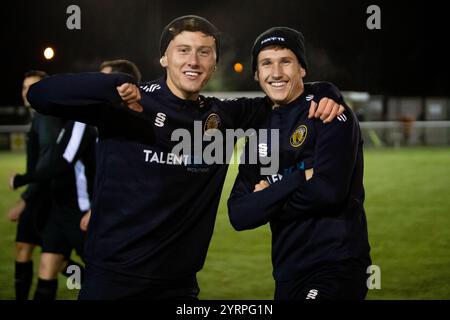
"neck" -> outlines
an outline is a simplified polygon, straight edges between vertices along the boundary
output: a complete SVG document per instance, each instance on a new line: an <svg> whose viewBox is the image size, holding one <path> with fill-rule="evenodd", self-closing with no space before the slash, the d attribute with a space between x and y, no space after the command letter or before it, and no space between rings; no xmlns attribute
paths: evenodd
<svg viewBox="0 0 450 320"><path fill-rule="evenodd" d="M297 92L294 96L294 97L285 102L281 101L277 101L271 100L273 104L272 103L272 108L273 110L283 106L286 105L287 105L299 98L303 93L304 91L304 87L302 86Z"/></svg>
<svg viewBox="0 0 450 320"><path fill-rule="evenodd" d="M199 96L199 92L189 92L183 91L176 87L169 77L167 77L166 82L167 85L170 91L177 97L184 100L190 100L195 101L197 100Z"/></svg>

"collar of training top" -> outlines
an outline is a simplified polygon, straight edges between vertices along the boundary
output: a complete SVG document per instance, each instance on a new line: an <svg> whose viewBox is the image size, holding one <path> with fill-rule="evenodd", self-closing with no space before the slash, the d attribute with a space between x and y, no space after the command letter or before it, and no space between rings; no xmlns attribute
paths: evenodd
<svg viewBox="0 0 450 320"><path fill-rule="evenodd" d="M170 89L167 84L167 77L166 75L156 80L158 81L156 82L161 86L161 90L165 97L168 101L170 103L181 105L188 108L201 108L205 106L205 98L203 95L199 95L199 97L195 100L182 99L175 95Z"/></svg>

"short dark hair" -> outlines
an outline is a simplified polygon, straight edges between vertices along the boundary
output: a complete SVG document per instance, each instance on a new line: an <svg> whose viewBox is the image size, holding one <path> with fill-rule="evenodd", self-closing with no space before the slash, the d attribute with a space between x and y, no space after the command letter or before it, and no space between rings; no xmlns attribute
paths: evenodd
<svg viewBox="0 0 450 320"><path fill-rule="evenodd" d="M118 72L125 73L134 77L137 82L141 82L141 74L136 64L128 60L122 59L116 59L118 60L105 61L100 65L99 69L101 70L106 67L111 67L113 73L114 72Z"/></svg>
<svg viewBox="0 0 450 320"><path fill-rule="evenodd" d="M164 29L161 35L160 42L160 55L164 56L166 50L171 40L179 34L184 31L196 32L198 31L203 33L208 36L212 36L215 40L216 52L216 61L218 62L219 58L220 46L220 34L217 28L210 22L206 19L202 17L194 15L188 15L186 16L178 17L169 23Z"/></svg>
<svg viewBox="0 0 450 320"><path fill-rule="evenodd" d="M48 77L48 74L46 72L39 70L29 70L24 74L24 78L33 77L39 77L41 79Z"/></svg>

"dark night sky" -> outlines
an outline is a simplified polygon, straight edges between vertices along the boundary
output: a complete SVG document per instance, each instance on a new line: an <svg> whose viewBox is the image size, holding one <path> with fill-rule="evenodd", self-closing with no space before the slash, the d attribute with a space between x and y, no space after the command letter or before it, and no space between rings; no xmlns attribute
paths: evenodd
<svg viewBox="0 0 450 320"><path fill-rule="evenodd" d="M7 70L2 76L0 105L20 104L20 89L23 73L30 69L42 69L52 73L95 71L102 60L121 58L127 58L137 63L146 79L150 80L163 74L159 64L158 40L162 29L169 21L178 16L188 14L197 14L208 18L221 30L223 38L223 50L215 82L230 90L258 90L249 73L249 52L255 37L267 28L278 25L290 26L303 32L306 39L307 55L309 62L309 71L306 81L325 80L333 82L342 90L353 90L384 94L421 96L426 95L450 96L450 65L445 43L448 36L447 18L443 2L423 1L361 1L289 0L258 1L234 0L206 1L132 0L128 1L104 0L19 0L2 8L1 17L2 67ZM81 30L71 31L66 28L66 9L72 3L81 7ZM366 29L367 6L375 3L381 7L381 30L370 30ZM56 58L48 63L41 54L46 46L53 46L56 50ZM232 71L232 64L237 61L244 62L244 72L238 75Z"/></svg>

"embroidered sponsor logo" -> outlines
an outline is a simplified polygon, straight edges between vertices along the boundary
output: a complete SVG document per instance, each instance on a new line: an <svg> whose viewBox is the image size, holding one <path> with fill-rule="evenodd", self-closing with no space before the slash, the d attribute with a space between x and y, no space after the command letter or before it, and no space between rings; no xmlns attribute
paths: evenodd
<svg viewBox="0 0 450 320"><path fill-rule="evenodd" d="M281 37L270 37L265 39L264 38L261 42L261 45L267 42L278 41L285 42L285 38Z"/></svg>
<svg viewBox="0 0 450 320"><path fill-rule="evenodd" d="M150 163L155 163L173 165L185 165L190 162L189 161L189 156L185 155L178 155L173 153L157 152L152 151L154 150L144 149L143 151L145 155L144 160L145 162Z"/></svg>

